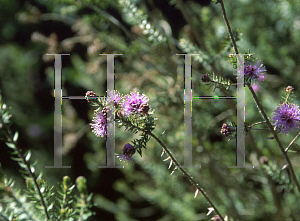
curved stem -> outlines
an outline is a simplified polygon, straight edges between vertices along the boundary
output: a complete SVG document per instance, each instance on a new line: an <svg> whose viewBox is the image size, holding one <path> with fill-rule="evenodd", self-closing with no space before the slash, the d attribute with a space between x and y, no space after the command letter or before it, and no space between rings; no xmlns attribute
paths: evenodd
<svg viewBox="0 0 300 221"><path fill-rule="evenodd" d="M258 108L266 122L277 142L281 151L285 158L289 166L293 180L295 183L297 187L299 194L300 192L300 186L295 174L290 160L288 156L286 151L284 149L282 143L281 143L275 130L269 120L257 97L250 84L247 84L248 87L253 97ZM231 31L230 25L227 18L225 8L223 2L223 0L219 0L220 3L222 8L224 19L228 29L234 49L237 55L238 54L239 54L233 35ZM239 56L237 56L238 58L239 60Z"/></svg>
<svg viewBox="0 0 300 221"><path fill-rule="evenodd" d="M266 121L260 121L262 122L258 122L248 126L250 128L254 127L253 126L261 124L266 123Z"/></svg>
<svg viewBox="0 0 300 221"><path fill-rule="evenodd" d="M167 153L176 165L190 181L202 194L213 208L214 208L215 212L219 215L222 221L224 221L224 219L220 213L204 191L188 173L184 170L176 159L168 149L157 136L156 136L151 132L146 132L150 135L162 146L165 152L167 152Z"/></svg>
<svg viewBox="0 0 300 221"><path fill-rule="evenodd" d="M160 139L150 131L147 131L144 129L132 124L129 120L125 120L123 117L122 120L123 121L138 129L139 131L143 131L144 133L148 134L152 137L161 145L163 149L169 156L176 166L176 168L179 168L183 173L190 181L202 194L206 199L210 205L214 208L214 210L220 217L222 221L224 221L224 219L213 203L209 198L206 193L196 182L182 167L170 151Z"/></svg>

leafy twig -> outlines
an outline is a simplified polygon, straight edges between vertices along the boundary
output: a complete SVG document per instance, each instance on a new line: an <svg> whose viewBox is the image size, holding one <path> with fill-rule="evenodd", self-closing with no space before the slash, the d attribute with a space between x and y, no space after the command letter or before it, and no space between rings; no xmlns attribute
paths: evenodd
<svg viewBox="0 0 300 221"><path fill-rule="evenodd" d="M3 119L4 115L2 113L0 118L0 122L3 128L2 128L7 139L7 143L6 141L7 146L8 146L16 151L17 151L18 156L21 158L23 165L26 165L23 168L27 169L28 174L29 174L33 181L37 192L40 198L40 203L41 203L45 214L48 221L50 218L47 209L45 201L43 196L42 195L40 188L37 182L37 178L35 174L31 169L31 167L29 163L25 158L21 152L20 148L17 146L16 141L18 137L18 132L15 133L13 137L12 133L5 123ZM3 109L2 99L0 96L0 109L1 111L5 111L6 110L1 110L2 107ZM26 159L28 157L27 155Z"/></svg>

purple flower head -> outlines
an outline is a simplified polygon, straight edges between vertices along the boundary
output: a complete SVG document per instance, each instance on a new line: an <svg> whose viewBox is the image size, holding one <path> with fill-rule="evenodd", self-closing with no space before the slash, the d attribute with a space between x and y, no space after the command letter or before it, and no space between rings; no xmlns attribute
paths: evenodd
<svg viewBox="0 0 300 221"><path fill-rule="evenodd" d="M246 61L244 68L244 75L253 80L259 81L263 81L265 78L265 74L263 73L267 70L263 67L263 64L260 64L260 61L257 61L257 62L254 66L252 62L250 62Z"/></svg>
<svg viewBox="0 0 300 221"><path fill-rule="evenodd" d="M121 161L122 161L126 162L126 160L128 165L128 162L134 162L133 158L132 160L132 156L135 152L135 151L134 147L131 144L127 143L122 150L122 154L123 153L121 156L117 154L119 156L117 156L120 160Z"/></svg>
<svg viewBox="0 0 300 221"><path fill-rule="evenodd" d="M148 104L149 98L145 95L144 94L140 95L139 92L131 92L131 94L124 97L126 98L123 102L123 110L125 115L129 117L130 113L138 113L136 112L143 113L147 114L149 110L149 106Z"/></svg>
<svg viewBox="0 0 300 221"><path fill-rule="evenodd" d="M104 137L104 135L108 134L106 133L107 129L106 130L107 122L107 110L105 106L101 112L95 112L95 114L93 118L94 124L90 124L93 129L92 133L93 132L98 137Z"/></svg>
<svg viewBox="0 0 300 221"><path fill-rule="evenodd" d="M122 97L119 92L115 90L114 93L114 94L110 91L108 91L108 94L107 103L111 103L115 102L116 105L119 104L122 98Z"/></svg>
<svg viewBox="0 0 300 221"><path fill-rule="evenodd" d="M272 114L272 119L274 126L275 126L279 129L280 129L283 134L287 134L298 129L300 126L300 111L298 106L294 104L286 103L284 103L277 107Z"/></svg>

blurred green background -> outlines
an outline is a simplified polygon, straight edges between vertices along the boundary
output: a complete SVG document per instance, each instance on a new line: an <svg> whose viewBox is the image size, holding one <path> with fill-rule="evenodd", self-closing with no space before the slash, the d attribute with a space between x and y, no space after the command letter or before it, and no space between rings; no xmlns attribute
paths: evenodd
<svg viewBox="0 0 300 221"><path fill-rule="evenodd" d="M8 105L13 107L14 124L12 129L20 132L19 144L24 150L33 149L32 159L38 159L37 169L44 172L44 178L52 185L57 185L64 175L69 175L74 183L77 176L83 175L87 178L89 191L95 193L93 210L97 214L88 220L158 220L162 221L183 220L210 220L214 213L207 216L209 205L200 193L194 200L195 189L178 170L170 177L167 163L160 157L162 149L152 138L142 156L135 154L136 165L127 165L116 159L116 165L125 165L125 169L97 169L98 165L104 167L106 154L105 139L95 137L88 125L93 118L93 108L84 100L63 100L63 165L69 165L72 169L47 169L43 167L53 165L54 127L54 56L46 56L45 53L67 53L71 55L62 57L62 74L63 96L84 96L87 90L92 90L102 97L106 92L106 56L99 56L100 53L120 53L124 56L115 56L115 89L124 94L136 90L147 95L158 119L154 133L158 136L164 131L161 139L183 165L184 120L184 57L175 53L202 53L198 56L193 56L192 71L193 96L236 96L235 88L226 92L210 88L199 80L204 74L213 72L236 82L228 55L234 53L224 21L220 4L211 1L153 0L59 0L55 1L37 0L20 1L14 0L0 0L0 88ZM227 169L235 164L236 140L222 137L220 131L222 124L228 120L236 121L236 100L193 100L193 163L196 167L186 169L204 189L221 213L237 220L263 221L268 220L300 220L299 195L295 189L285 189L273 176L275 172L267 174L259 163L259 158L264 155L274 164L274 171L278 172L285 162L276 141L268 138L272 136L269 131L253 130L246 137L246 165L254 165L255 169ZM295 95L299 94L300 78L299 71L300 25L299 0L225 0L224 2L230 24L238 40L239 53L246 53L249 48L256 58L262 61L267 70L266 80L259 85L258 97L268 116L279 105L282 90L291 84L295 89ZM0 160L6 175L17 180L19 185L25 187L23 178L18 174L18 164L10 159L10 149L0 140L1 149ZM252 124L263 120L248 89L246 87L246 122ZM134 135L116 128L116 153L120 154L123 147L133 139ZM289 153L299 180L299 153ZM279 136L285 148L297 133ZM300 146L294 145L290 148L297 152ZM283 170L282 174L288 181L288 174ZM264 124L256 128L265 128ZM294 102L299 105L297 98Z"/></svg>

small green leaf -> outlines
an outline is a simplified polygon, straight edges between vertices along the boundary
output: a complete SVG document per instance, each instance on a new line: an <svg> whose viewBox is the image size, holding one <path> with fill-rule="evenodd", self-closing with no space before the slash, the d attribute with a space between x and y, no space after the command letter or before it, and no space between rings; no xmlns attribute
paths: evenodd
<svg viewBox="0 0 300 221"><path fill-rule="evenodd" d="M14 149L15 149L15 144L7 142L6 141L6 145L11 148Z"/></svg>
<svg viewBox="0 0 300 221"><path fill-rule="evenodd" d="M31 165L34 166L38 163L38 160L34 160L36 161Z"/></svg>
<svg viewBox="0 0 300 221"><path fill-rule="evenodd" d="M16 142L18 138L19 134L18 132L15 132L13 139L14 142Z"/></svg>
<svg viewBox="0 0 300 221"><path fill-rule="evenodd" d="M14 151L10 154L13 155L18 155L18 151Z"/></svg>
<svg viewBox="0 0 300 221"><path fill-rule="evenodd" d="M10 158L15 161L20 161L21 163L22 159L21 158L13 157Z"/></svg>
<svg viewBox="0 0 300 221"><path fill-rule="evenodd" d="M29 160L31 156L31 151L29 150L26 156L25 160L28 161L29 161Z"/></svg>
<svg viewBox="0 0 300 221"><path fill-rule="evenodd" d="M34 173L35 172L35 168L31 166L31 172Z"/></svg>

